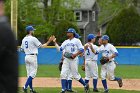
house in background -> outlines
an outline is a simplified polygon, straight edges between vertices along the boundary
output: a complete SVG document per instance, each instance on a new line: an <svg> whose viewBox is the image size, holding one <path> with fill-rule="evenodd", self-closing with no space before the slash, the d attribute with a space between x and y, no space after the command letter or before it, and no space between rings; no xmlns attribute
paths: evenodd
<svg viewBox="0 0 140 93"><path fill-rule="evenodd" d="M75 15L74 15L76 19L79 30L80 28L82 39L82 43L85 44L87 40L87 35L91 33L97 35L98 35L98 31L97 27L98 28L97 24L98 18L98 12L99 8L97 4L96 0L79 0L79 4L80 4L78 8L75 8L71 10L73 11ZM58 14L58 18L57 18L58 20L65 19L65 15L62 17L59 16L59 14ZM46 5L51 6L52 2L52 0L48 0L48 4ZM66 7L69 6L66 2ZM44 0L41 0L42 3Z"/></svg>
<svg viewBox="0 0 140 93"><path fill-rule="evenodd" d="M97 35L98 33L97 23L98 17L98 9L99 11L98 6L96 0L80 0L80 7L75 9L74 8L74 13L76 17L77 24L82 34L82 40L83 44L87 42L87 35L91 33Z"/></svg>

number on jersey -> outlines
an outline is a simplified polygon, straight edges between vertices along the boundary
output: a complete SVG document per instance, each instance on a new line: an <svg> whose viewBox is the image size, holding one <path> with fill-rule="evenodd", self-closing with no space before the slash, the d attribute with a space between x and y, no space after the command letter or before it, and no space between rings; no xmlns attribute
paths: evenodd
<svg viewBox="0 0 140 93"><path fill-rule="evenodd" d="M73 48L71 48L71 52L74 52L76 50Z"/></svg>
<svg viewBox="0 0 140 93"><path fill-rule="evenodd" d="M91 50L87 49L87 55L90 55L90 51Z"/></svg>
<svg viewBox="0 0 140 93"><path fill-rule="evenodd" d="M25 48L28 48L28 41L25 41Z"/></svg>

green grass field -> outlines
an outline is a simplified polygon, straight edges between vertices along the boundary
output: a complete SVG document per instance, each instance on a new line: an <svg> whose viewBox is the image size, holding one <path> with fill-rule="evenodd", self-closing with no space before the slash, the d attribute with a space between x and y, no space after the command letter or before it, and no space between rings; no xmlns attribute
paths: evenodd
<svg viewBox="0 0 140 93"><path fill-rule="evenodd" d="M59 93L61 90L61 88L35 88L36 91L40 93ZM110 92L108 93L140 93L140 91L135 91L121 90L112 89L108 91ZM72 88L75 90L79 93L84 93L84 92L83 88ZM103 93L103 89L99 89L100 92L97 93ZM91 92L89 93L96 93L91 91L93 90L91 89L90 88ZM18 93L23 93L19 91ZM21 90L20 88L19 90Z"/></svg>
<svg viewBox="0 0 140 93"><path fill-rule="evenodd" d="M116 76L123 77L121 78L136 79L140 79L140 65L118 65L115 71ZM38 69L37 77L58 77L60 76L60 72L58 70L58 65L40 65L39 64ZM19 68L19 77L24 77L26 76L26 72L25 65L20 65ZM81 66L79 66L79 72L83 78L85 76L83 71L81 70ZM100 75L100 65L99 67L99 77Z"/></svg>

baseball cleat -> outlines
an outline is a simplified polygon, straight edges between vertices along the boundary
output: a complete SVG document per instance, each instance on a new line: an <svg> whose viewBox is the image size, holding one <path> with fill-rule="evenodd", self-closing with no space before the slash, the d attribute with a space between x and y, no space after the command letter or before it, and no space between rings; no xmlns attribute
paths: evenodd
<svg viewBox="0 0 140 93"><path fill-rule="evenodd" d="M109 90L108 89L103 92L104 93L109 93Z"/></svg>
<svg viewBox="0 0 140 93"><path fill-rule="evenodd" d="M23 86L23 93L27 93L27 89L26 88L25 90Z"/></svg>
<svg viewBox="0 0 140 93"><path fill-rule="evenodd" d="M93 89L93 92L99 92L99 90L97 89Z"/></svg>
<svg viewBox="0 0 140 93"><path fill-rule="evenodd" d="M119 85L119 87L122 87L123 85L122 79L121 79L117 81Z"/></svg>
<svg viewBox="0 0 140 93"><path fill-rule="evenodd" d="M61 91L60 93L67 93L65 91Z"/></svg>
<svg viewBox="0 0 140 93"><path fill-rule="evenodd" d="M86 84L85 88L84 86L85 93L89 93L89 84Z"/></svg>
<svg viewBox="0 0 140 93"><path fill-rule="evenodd" d="M77 91L71 90L67 90L66 93L77 93Z"/></svg>
<svg viewBox="0 0 140 93"><path fill-rule="evenodd" d="M38 93L34 90L30 90L30 93Z"/></svg>

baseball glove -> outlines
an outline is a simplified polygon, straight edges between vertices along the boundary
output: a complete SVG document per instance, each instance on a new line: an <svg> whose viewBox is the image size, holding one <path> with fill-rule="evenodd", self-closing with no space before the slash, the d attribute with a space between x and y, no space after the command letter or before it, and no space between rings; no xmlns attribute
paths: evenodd
<svg viewBox="0 0 140 93"><path fill-rule="evenodd" d="M82 65L81 69L84 71L85 71L85 65Z"/></svg>
<svg viewBox="0 0 140 93"><path fill-rule="evenodd" d="M61 60L58 66L60 72L62 69L63 61Z"/></svg>
<svg viewBox="0 0 140 93"><path fill-rule="evenodd" d="M67 52L65 52L64 55L64 57L71 59L73 59L72 55L74 54Z"/></svg>
<svg viewBox="0 0 140 93"><path fill-rule="evenodd" d="M107 57L102 57L100 60L101 65L103 65L109 61L109 58Z"/></svg>

